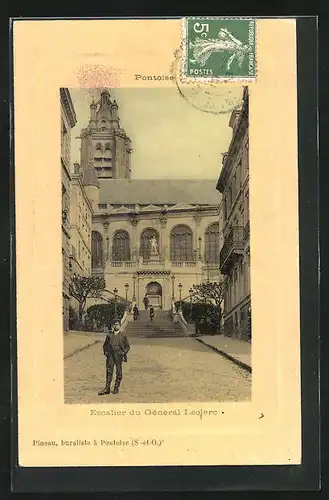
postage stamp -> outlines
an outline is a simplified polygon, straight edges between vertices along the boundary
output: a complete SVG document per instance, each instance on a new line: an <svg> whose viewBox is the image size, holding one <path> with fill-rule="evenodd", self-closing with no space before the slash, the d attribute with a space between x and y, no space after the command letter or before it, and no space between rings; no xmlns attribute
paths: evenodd
<svg viewBox="0 0 329 500"><path fill-rule="evenodd" d="M220 80L254 80L256 76L256 39L255 35L256 23L255 19L210 17L190 17L184 18L183 37L183 53L184 51L182 74L184 78Z"/></svg>

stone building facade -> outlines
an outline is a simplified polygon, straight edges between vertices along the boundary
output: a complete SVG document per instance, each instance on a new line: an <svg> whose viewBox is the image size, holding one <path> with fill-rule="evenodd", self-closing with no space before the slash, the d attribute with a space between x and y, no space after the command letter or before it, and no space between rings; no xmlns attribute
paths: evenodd
<svg viewBox="0 0 329 500"><path fill-rule="evenodd" d="M143 308L143 298L147 293L154 308L170 310L176 300L187 298L191 287L204 281L219 281L221 277L219 269L219 255L222 233L219 222L222 218L221 196L216 187L216 180L149 180L131 179L131 141L119 123L117 102L112 100L108 91L102 91L99 101L90 105L90 117L88 125L81 132L80 167L76 164L72 179L72 219L71 223L73 266L79 265L81 272L104 276L107 289L112 297L115 288L119 297L135 302L139 308ZM79 242L84 245L86 258L79 256ZM82 212L87 214L87 218L78 219ZM88 245L91 241L90 266ZM79 208L79 199L84 201ZM81 227L81 220L85 227Z"/></svg>
<svg viewBox="0 0 329 500"><path fill-rule="evenodd" d="M220 277L219 268L219 256L220 234L218 219L219 205L216 201L216 192L212 181L205 184L203 192L208 204L197 204L182 202L174 203L173 199L178 195L177 188L184 189L184 181L133 181L133 192L123 186L118 189L117 183L109 186L113 192L110 197L112 204L100 204L99 212L94 215L92 242L92 273L105 276L107 290L112 291L116 287L119 296L137 303L138 307L143 307L143 298L147 292L154 307L170 311L173 301L189 297L189 288L204 281L218 281ZM159 196L170 202L163 204L145 203L155 182ZM114 191L126 191L125 206L114 204L116 196ZM200 191L200 181L195 181L195 192ZM156 251L152 250L152 238L155 243ZM171 197L165 196L166 189L171 193Z"/></svg>
<svg viewBox="0 0 329 500"><path fill-rule="evenodd" d="M250 229L249 206L249 149L248 88L246 87L243 93L243 101L241 109L233 111L230 122L233 132L232 139L227 153L223 155L222 169L217 184L217 189L222 193L223 215L223 243L220 253L220 271L225 276L224 289L224 331L226 335L246 340L251 340L251 304L250 281Z"/></svg>
<svg viewBox="0 0 329 500"><path fill-rule="evenodd" d="M71 175L71 208L70 213L71 261L72 265L71 269L73 273L83 276L91 276L91 247L92 225L93 211L91 203L87 196L85 188L83 184L83 173L80 168L79 164L75 163L73 172Z"/></svg>
<svg viewBox="0 0 329 500"><path fill-rule="evenodd" d="M70 257L70 221L71 195L70 190L71 176L70 172L71 168L70 164L71 160L71 129L76 125L77 121L75 111L70 94L69 90L65 88L60 88L61 144L61 179L62 201L62 248L63 270L63 285L62 289L63 301L63 323L64 331L68 330L69 326L69 303L70 299L69 292L69 284L71 272Z"/></svg>

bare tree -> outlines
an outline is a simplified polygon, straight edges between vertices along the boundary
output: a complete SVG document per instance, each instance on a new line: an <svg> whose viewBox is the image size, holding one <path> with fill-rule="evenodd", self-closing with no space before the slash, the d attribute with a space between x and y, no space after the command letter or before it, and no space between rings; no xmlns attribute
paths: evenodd
<svg viewBox="0 0 329 500"><path fill-rule="evenodd" d="M193 293L193 297L196 302L201 302L211 304L217 306L221 311L221 307L224 297L224 283L210 282L208 283L204 283L197 285L193 285L194 292Z"/></svg>

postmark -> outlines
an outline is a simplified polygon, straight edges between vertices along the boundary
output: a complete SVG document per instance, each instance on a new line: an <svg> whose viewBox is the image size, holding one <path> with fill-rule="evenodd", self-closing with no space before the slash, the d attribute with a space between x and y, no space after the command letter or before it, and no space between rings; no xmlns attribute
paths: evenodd
<svg viewBox="0 0 329 500"><path fill-rule="evenodd" d="M256 20L248 18L195 17L194 17L183 18L183 27L182 34L183 42L182 77L187 79L220 81L235 80L244 80L248 81L256 79Z"/></svg>
<svg viewBox="0 0 329 500"><path fill-rule="evenodd" d="M188 104L202 112L219 115L225 113L229 113L241 106L243 89L242 82L238 81L229 85L230 80L226 79L219 82L213 79L203 80L187 80L181 77L181 61L183 56L182 46L181 49L176 51L174 55L174 60L171 69L171 74L177 89L180 95Z"/></svg>

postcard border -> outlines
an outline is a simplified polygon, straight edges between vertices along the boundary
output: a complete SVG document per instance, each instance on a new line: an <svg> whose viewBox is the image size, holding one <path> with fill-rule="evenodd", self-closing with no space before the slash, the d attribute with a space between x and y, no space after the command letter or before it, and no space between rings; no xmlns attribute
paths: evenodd
<svg viewBox="0 0 329 500"><path fill-rule="evenodd" d="M299 177L300 267L301 289L300 295L301 309L302 383L302 409L303 463L299 466L230 466L160 467L152 468L152 475L149 467L71 467L67 468L33 467L18 467L17 368L17 339L15 294L16 290L15 261L15 211L14 180L14 140L11 141L11 191L10 196L11 222L11 350L12 372L11 442L12 446L12 491L21 492L161 491L240 490L318 490L320 485L319 446L319 370L318 366L319 332L319 285L318 262L319 255L318 184L319 171L317 156L318 149L317 144L317 17L297 18L298 83L299 157ZM10 67L11 71L10 92L11 119L10 128L12 138L14 129L13 74L13 20L11 20L10 33Z"/></svg>

